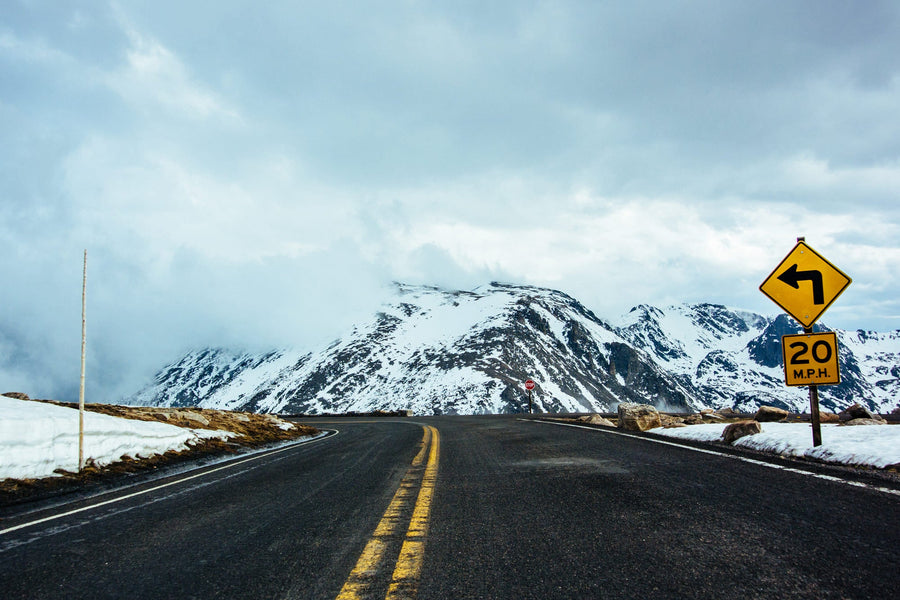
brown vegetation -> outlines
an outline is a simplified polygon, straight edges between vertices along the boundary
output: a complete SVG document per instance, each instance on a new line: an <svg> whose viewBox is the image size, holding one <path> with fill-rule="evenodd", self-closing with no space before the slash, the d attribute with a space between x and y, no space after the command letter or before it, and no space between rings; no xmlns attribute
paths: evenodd
<svg viewBox="0 0 900 600"><path fill-rule="evenodd" d="M245 448L253 448L316 434L317 430L307 426L285 421L274 415L191 408L136 407L101 404L87 404L84 410L129 419L162 422L186 428L230 431L241 435L225 441L217 439L203 440L185 451L172 451L140 459L127 456L112 464L101 467L89 462L81 473L57 470L58 477L25 480L7 479L0 480L0 506L13 504L62 492L75 491L83 487L138 473L155 471L161 467L212 456L235 453ZM63 406L78 408L76 403L50 402Z"/></svg>

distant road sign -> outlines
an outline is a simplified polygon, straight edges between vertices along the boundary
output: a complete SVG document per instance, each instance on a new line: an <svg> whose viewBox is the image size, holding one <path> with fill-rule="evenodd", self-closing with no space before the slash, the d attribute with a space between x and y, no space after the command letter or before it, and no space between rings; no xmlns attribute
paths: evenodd
<svg viewBox="0 0 900 600"><path fill-rule="evenodd" d="M809 329L853 280L803 242L799 242L760 286L760 290L804 326Z"/></svg>
<svg viewBox="0 0 900 600"><path fill-rule="evenodd" d="M533 390L535 387L535 382L530 379L525 382L525 386L528 391Z"/></svg>
<svg viewBox="0 0 900 600"><path fill-rule="evenodd" d="M782 346L784 362L786 385L791 386L835 385L840 383L837 338L834 332L804 334L782 336Z"/></svg>

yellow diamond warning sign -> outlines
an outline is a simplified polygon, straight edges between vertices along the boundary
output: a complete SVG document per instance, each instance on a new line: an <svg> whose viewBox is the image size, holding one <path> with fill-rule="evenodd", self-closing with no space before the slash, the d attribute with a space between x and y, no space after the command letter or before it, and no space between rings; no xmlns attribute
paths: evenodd
<svg viewBox="0 0 900 600"><path fill-rule="evenodd" d="M837 338L835 332L825 332L782 336L782 345L786 384L790 386L835 385L840 383Z"/></svg>
<svg viewBox="0 0 900 600"><path fill-rule="evenodd" d="M803 242L799 242L761 285L760 290L805 327L809 328L827 309L853 280Z"/></svg>

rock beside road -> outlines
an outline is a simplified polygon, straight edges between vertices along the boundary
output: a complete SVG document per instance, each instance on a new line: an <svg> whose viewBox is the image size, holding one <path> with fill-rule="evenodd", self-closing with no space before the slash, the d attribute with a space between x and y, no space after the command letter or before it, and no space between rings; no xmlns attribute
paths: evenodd
<svg viewBox="0 0 900 600"><path fill-rule="evenodd" d="M873 419L863 418L853 419L840 423L840 426L859 426L882 425L887 425L886 421L880 418Z"/></svg>
<svg viewBox="0 0 900 600"><path fill-rule="evenodd" d="M614 423L598 414L593 414L580 417L575 421L582 423L586 423L610 427L616 427L615 423Z"/></svg>
<svg viewBox="0 0 900 600"><path fill-rule="evenodd" d="M618 406L618 428L630 431L645 431L662 426L659 412L654 406L646 404L627 403L623 403Z"/></svg>
<svg viewBox="0 0 900 600"><path fill-rule="evenodd" d="M856 403L837 414L838 418L842 425L878 425L886 423L880 416L873 413L868 409L858 403Z"/></svg>
<svg viewBox="0 0 900 600"><path fill-rule="evenodd" d="M776 422L785 419L789 416L789 411L775 407L765 405L760 407L754 417L754 420L758 422Z"/></svg>
<svg viewBox="0 0 900 600"><path fill-rule="evenodd" d="M745 420L729 424L723 431L723 439L727 444L731 444L738 439L750 435L761 433L762 427L759 421L753 420Z"/></svg>

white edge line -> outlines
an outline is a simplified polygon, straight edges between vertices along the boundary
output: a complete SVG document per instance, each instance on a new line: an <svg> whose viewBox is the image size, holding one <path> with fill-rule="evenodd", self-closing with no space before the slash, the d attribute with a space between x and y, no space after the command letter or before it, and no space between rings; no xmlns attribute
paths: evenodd
<svg viewBox="0 0 900 600"><path fill-rule="evenodd" d="M720 456L745 462L752 464L818 478L857 487L874 490L894 495L900 496L900 490L892 489L849 480L834 476L821 474L744 457L720 452L709 449L698 448L669 441L640 436L636 436L606 429L597 428L574 424L549 421L526 419L518 419L522 421L578 428L635 439L676 447L692 451Z"/></svg>
<svg viewBox="0 0 900 600"><path fill-rule="evenodd" d="M136 492L65 512L53 515L0 530L1 535L43 523L115 503L175 485L243 464L280 453L304 445L336 435L339 432L333 429L334 433L316 436L269 452L260 453L213 469L192 475Z"/></svg>

